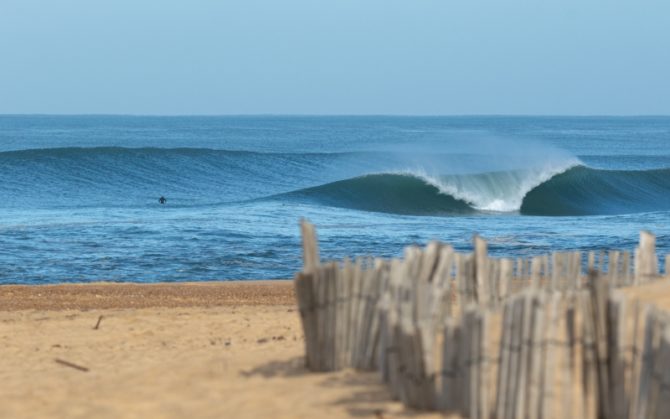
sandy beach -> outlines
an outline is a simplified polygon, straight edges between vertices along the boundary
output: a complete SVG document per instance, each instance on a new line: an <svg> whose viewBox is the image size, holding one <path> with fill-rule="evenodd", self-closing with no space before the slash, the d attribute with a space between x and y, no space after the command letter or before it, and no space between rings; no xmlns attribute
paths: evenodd
<svg viewBox="0 0 670 419"><path fill-rule="evenodd" d="M375 374L350 371L327 374L308 373L303 366L303 342L299 318L294 305L292 283L288 281L235 282L139 285L102 283L81 285L29 286L0 286L0 418L252 418L435 417L440 415L405 411L400 403L393 402Z"/></svg>
<svg viewBox="0 0 670 419"><path fill-rule="evenodd" d="M342 418L443 417L439 415L405 410L400 403L392 401L375 373L343 372L323 374L308 373L303 366L303 338L290 280L235 282L137 285L102 283L79 285L28 286L0 286L0 418ZM670 281L661 281L622 291L629 296L657 304L661 308L670 309Z"/></svg>

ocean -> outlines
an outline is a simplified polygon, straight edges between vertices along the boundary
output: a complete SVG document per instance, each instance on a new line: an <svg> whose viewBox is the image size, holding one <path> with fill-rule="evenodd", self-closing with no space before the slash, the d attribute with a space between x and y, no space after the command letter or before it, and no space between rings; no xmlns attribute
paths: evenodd
<svg viewBox="0 0 670 419"><path fill-rule="evenodd" d="M130 281L137 282L291 278L302 262L298 222L304 216L317 226L323 259L367 256L400 257L405 246L441 239L460 250L471 249L473 233L487 238L494 256L528 256L558 250L634 249L640 229L655 232L659 254L670 253L670 117L397 117L237 116L215 117L71 116L0 116L0 282L33 284L102 281Z"/></svg>

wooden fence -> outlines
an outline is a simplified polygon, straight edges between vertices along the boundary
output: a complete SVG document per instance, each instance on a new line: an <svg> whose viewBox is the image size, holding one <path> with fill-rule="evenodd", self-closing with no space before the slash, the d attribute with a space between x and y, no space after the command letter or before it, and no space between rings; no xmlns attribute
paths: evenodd
<svg viewBox="0 0 670 419"><path fill-rule="evenodd" d="M424 248L408 247L401 260L365 259L320 263L314 226L302 222L305 269L296 275L295 286L305 337L307 368L318 372L352 367L363 370L378 370L394 397L413 408L459 413L470 418L542 418L565 417L604 418L670 417L670 330L667 316L651 307L627 302L614 288L635 285L660 278L653 234L641 232L639 247L632 253L615 251L595 253L559 253L518 260L488 258L485 240L475 237L473 254L458 253L450 246L434 242Z"/></svg>

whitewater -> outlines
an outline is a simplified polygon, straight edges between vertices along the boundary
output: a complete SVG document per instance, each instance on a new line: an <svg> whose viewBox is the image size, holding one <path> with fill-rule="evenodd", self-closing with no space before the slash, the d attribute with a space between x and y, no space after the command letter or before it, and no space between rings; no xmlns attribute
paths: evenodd
<svg viewBox="0 0 670 419"><path fill-rule="evenodd" d="M467 251L475 231L490 239L493 255L526 256L553 250L580 250L633 247L641 228L656 232L660 252L670 252L670 118L392 117L188 117L54 116L0 116L0 283L87 282L101 280L149 282L162 281L289 278L301 264L297 221L304 216L319 225L324 257L372 255L392 257L400 255L404 246L439 239ZM167 196L167 205L158 204L159 196Z"/></svg>
<svg viewBox="0 0 670 419"><path fill-rule="evenodd" d="M512 212L520 210L524 198L530 191L559 174L579 165L579 159L570 159L561 163L548 164L541 168L534 168L502 172L491 172L465 175L433 176L422 170L404 172L409 176L414 176L435 187L442 193L467 203L477 210L496 212Z"/></svg>

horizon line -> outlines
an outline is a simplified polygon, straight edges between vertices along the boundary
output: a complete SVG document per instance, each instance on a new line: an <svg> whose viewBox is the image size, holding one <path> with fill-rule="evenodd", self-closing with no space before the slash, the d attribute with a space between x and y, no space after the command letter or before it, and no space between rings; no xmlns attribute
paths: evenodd
<svg viewBox="0 0 670 419"><path fill-rule="evenodd" d="M461 117L465 118L470 117L526 117L549 118L563 117L576 118L647 118L670 117L670 114L556 114L526 114L522 113L516 114L493 113L489 114L399 114L391 113L387 114L381 113L359 114L313 113L315 114L299 113L212 113L200 113L186 114L168 113L164 114L154 113L39 113L0 113L0 117L24 117L39 116L62 117L93 117L97 116L102 117L415 117L420 118Z"/></svg>

